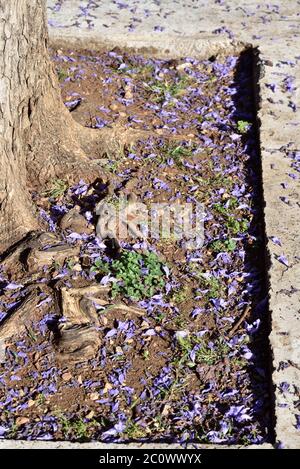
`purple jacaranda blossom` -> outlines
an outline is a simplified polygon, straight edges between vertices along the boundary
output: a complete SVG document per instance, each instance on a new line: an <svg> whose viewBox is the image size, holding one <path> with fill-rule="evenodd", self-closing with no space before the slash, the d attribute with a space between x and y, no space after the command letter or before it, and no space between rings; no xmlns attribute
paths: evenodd
<svg viewBox="0 0 300 469"><path fill-rule="evenodd" d="M10 283L8 283L4 288L7 290L15 290L21 288L22 288L25 286L21 284L17 284L12 282Z"/></svg>
<svg viewBox="0 0 300 469"><path fill-rule="evenodd" d="M221 299L216 298L212 298L211 301L215 308L217 309L221 309L226 308L227 304L227 303L224 299L220 298Z"/></svg>
<svg viewBox="0 0 300 469"><path fill-rule="evenodd" d="M270 89L274 94L275 92L277 87L275 83L267 83L265 86Z"/></svg>
<svg viewBox="0 0 300 469"><path fill-rule="evenodd" d="M122 332L126 331L127 330L128 330L130 324L129 321L118 321L118 330Z"/></svg>
<svg viewBox="0 0 300 469"><path fill-rule="evenodd" d="M169 190L169 185L163 181L158 178L154 178L152 183L154 188L156 189Z"/></svg>
<svg viewBox="0 0 300 469"><path fill-rule="evenodd" d="M292 109L293 112L296 112L297 111L297 107L296 103L292 102L294 101L289 101L288 106L288 107Z"/></svg>
<svg viewBox="0 0 300 469"><path fill-rule="evenodd" d="M234 39L234 33L229 29L225 26L220 27L212 31L213 34L220 34L224 33L227 34L230 39Z"/></svg>
<svg viewBox="0 0 300 469"><path fill-rule="evenodd" d="M259 328L261 321L262 320L258 319L251 324L245 323L246 325L245 327L247 332L251 335L257 332Z"/></svg>
<svg viewBox="0 0 300 469"><path fill-rule="evenodd" d="M66 237L68 241L74 242L72 241L80 240L84 239L84 235L74 232L72 233L71 233Z"/></svg>
<svg viewBox="0 0 300 469"><path fill-rule="evenodd" d="M275 244L279 246L282 246L281 240L278 237L274 236L270 236L269 239Z"/></svg>
<svg viewBox="0 0 300 469"><path fill-rule="evenodd" d="M229 390L221 392L220 394L222 398L229 398L238 394L238 390L234 389L230 390Z"/></svg>
<svg viewBox="0 0 300 469"><path fill-rule="evenodd" d="M17 375L12 375L10 378L11 381L21 381L21 378Z"/></svg>
<svg viewBox="0 0 300 469"><path fill-rule="evenodd" d="M120 434L121 433L126 429L126 425L125 422L121 421L118 422L118 423L113 426L114 427L102 433L102 438L107 439Z"/></svg>
<svg viewBox="0 0 300 469"><path fill-rule="evenodd" d="M245 345L241 347L241 356L247 360L251 360L253 358L253 354L249 348Z"/></svg>
<svg viewBox="0 0 300 469"><path fill-rule="evenodd" d="M125 380L125 374L122 372L120 372L118 376L118 380L120 384L124 384L123 383Z"/></svg>
<svg viewBox="0 0 300 469"><path fill-rule="evenodd" d="M281 382L279 385L279 389L280 393L285 394L283 393L289 392L290 388L290 384L286 382Z"/></svg>
<svg viewBox="0 0 300 469"><path fill-rule="evenodd" d="M181 339L186 339L189 335L189 331L183 330L179 331L176 331L175 336L178 341L183 340Z"/></svg>
<svg viewBox="0 0 300 469"><path fill-rule="evenodd" d="M114 402L111 407L111 412L114 413L118 411L119 407L119 402L117 401L118 402Z"/></svg>
<svg viewBox="0 0 300 469"><path fill-rule="evenodd" d="M110 338L115 336L117 333L117 329L114 328L110 330L110 332L109 330L105 336L106 338Z"/></svg>
<svg viewBox="0 0 300 469"><path fill-rule="evenodd" d="M37 305L37 307L40 307L44 305L44 304L48 304L48 303L52 302L52 298L51 296L47 296L46 298L40 301Z"/></svg>
<svg viewBox="0 0 300 469"><path fill-rule="evenodd" d="M289 266L289 264L288 260L286 256L282 254L282 255L276 257L279 262L287 267Z"/></svg>
<svg viewBox="0 0 300 469"><path fill-rule="evenodd" d="M88 185L82 180L80 180L79 183L72 187L71 191L76 195L81 195L86 194L86 193L88 190Z"/></svg>
<svg viewBox="0 0 300 469"><path fill-rule="evenodd" d="M211 431L207 433L206 436L210 443L222 443L226 441L226 438L223 437L221 432L215 431Z"/></svg>
<svg viewBox="0 0 300 469"><path fill-rule="evenodd" d="M48 223L49 231L53 231L52 232L56 231L57 226L53 219L47 214L45 210L41 209L40 208L39 213L42 219L46 221Z"/></svg>
<svg viewBox="0 0 300 469"><path fill-rule="evenodd" d="M143 333L143 335L148 336L152 336L156 335L156 331L153 329L149 329Z"/></svg>
<svg viewBox="0 0 300 469"><path fill-rule="evenodd" d="M241 422L252 420L253 417L248 413L252 412L247 408L246 407L242 405L240 406L231 406L229 410L229 411L226 412L225 416L233 418L235 420L240 423Z"/></svg>
<svg viewBox="0 0 300 469"><path fill-rule="evenodd" d="M200 314L206 311L205 310L205 309L201 307L196 307L192 310L191 315L191 317L194 318L198 316Z"/></svg>
<svg viewBox="0 0 300 469"><path fill-rule="evenodd" d="M37 436L36 439L38 440L45 441L49 441L53 439L53 435L52 435L49 433L45 433L45 434Z"/></svg>
<svg viewBox="0 0 300 469"><path fill-rule="evenodd" d="M279 196L279 199L283 202L288 205L290 204L289 198L285 196Z"/></svg>
<svg viewBox="0 0 300 469"><path fill-rule="evenodd" d="M170 303L169 303L166 301L164 299L162 294L154 295L154 296L148 300L145 300L139 301L139 306L148 310L148 312L152 312L156 307L170 307Z"/></svg>
<svg viewBox="0 0 300 469"><path fill-rule="evenodd" d="M4 433L7 433L9 430L10 429L1 425L0 426L0 438L4 438L2 437L6 434Z"/></svg>
<svg viewBox="0 0 300 469"><path fill-rule="evenodd" d="M88 221L90 222L93 218L92 212L90 211L86 211L84 214L84 215L87 220Z"/></svg>
<svg viewBox="0 0 300 469"><path fill-rule="evenodd" d="M53 327L58 321L58 319L57 315L53 314L46 314L41 321L39 321L38 325L40 332L41 330L42 335L46 335L45 334L49 328Z"/></svg>
<svg viewBox="0 0 300 469"><path fill-rule="evenodd" d="M101 285L108 285L110 283L117 281L117 279L110 274L103 276L100 282Z"/></svg>
<svg viewBox="0 0 300 469"><path fill-rule="evenodd" d="M67 108L71 111L75 110L80 104L82 100L83 99L79 98L71 101L67 101L64 103Z"/></svg>

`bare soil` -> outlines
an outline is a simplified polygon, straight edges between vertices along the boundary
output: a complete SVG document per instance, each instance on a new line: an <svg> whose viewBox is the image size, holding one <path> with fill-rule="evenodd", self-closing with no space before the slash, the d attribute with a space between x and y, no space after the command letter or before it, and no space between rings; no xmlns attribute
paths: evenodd
<svg viewBox="0 0 300 469"><path fill-rule="evenodd" d="M103 171L110 176L111 186L98 179L89 185L82 181L70 188L62 181L49 181L49 186L31 194L46 229L57 236L56 242L79 248L76 255L44 267L29 266L23 255L13 266L2 268L0 307L3 322L20 307L33 285L40 285L39 300L32 313L32 322L24 332L10 339L4 362L0 365L1 435L8 438L122 441L188 441L247 444L268 441L271 409L268 388L268 305L264 274L264 234L260 187L260 164L252 80L253 58L250 50L238 57L212 57L204 62L189 58L167 61L135 55L116 50L108 52L53 50L52 55L61 85L63 99L75 119L84 126L100 129L120 124L126 127L146 131L144 138L103 158ZM100 258L113 274L112 263L126 251L141 254L153 252L163 267L161 273L163 284L150 295L135 300L130 295L104 296L109 301L139 308L141 315L119 308L98 308L100 345L94 358L82 363L61 363L53 342L57 327L65 321L57 297L62 287L75 288L101 283L110 285L110 279L104 271L91 269ZM97 221L96 206L102 199L117 206L120 198L125 195L143 203L150 209L153 203L202 203L205 209L204 246L189 250L183 240L163 237L121 241L121 251L97 238L95 229ZM83 217L63 228L61 220L75 206Z"/></svg>

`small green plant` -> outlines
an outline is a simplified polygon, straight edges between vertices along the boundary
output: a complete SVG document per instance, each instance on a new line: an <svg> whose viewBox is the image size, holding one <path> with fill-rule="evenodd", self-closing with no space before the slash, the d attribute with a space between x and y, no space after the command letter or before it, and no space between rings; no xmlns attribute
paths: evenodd
<svg viewBox="0 0 300 469"><path fill-rule="evenodd" d="M185 147L178 145L180 146L170 147L168 152L170 156L174 157L175 158L178 156L183 157L181 156L185 156L188 157L193 156L192 149L190 148Z"/></svg>
<svg viewBox="0 0 300 469"><path fill-rule="evenodd" d="M120 169L121 164L126 160L126 155L123 147L120 145L118 149L114 152L109 152L107 155L107 159L104 165L104 169L109 172L116 174Z"/></svg>
<svg viewBox="0 0 300 469"><path fill-rule="evenodd" d="M58 69L57 72L58 80L60 81L64 81L69 76L68 72L62 69Z"/></svg>
<svg viewBox="0 0 300 469"><path fill-rule="evenodd" d="M82 439L86 439L88 436L88 424L86 423L81 419L80 419L76 421L72 424L72 426L73 430L77 438Z"/></svg>
<svg viewBox="0 0 300 469"><path fill-rule="evenodd" d="M15 439L17 435L18 431L18 425L15 423L14 422L9 430L9 436L11 439Z"/></svg>
<svg viewBox="0 0 300 469"><path fill-rule="evenodd" d="M146 89L152 92L155 96L153 101L160 103L164 102L168 96L175 98L179 97L185 94L186 89L189 85L190 81L190 76L185 75L179 78L178 78L176 82L162 81L157 80L150 84L146 83L144 85Z"/></svg>
<svg viewBox="0 0 300 469"><path fill-rule="evenodd" d="M220 240L216 240L211 243L210 243L209 247L211 248L214 253L227 252L231 252L235 250L236 246L236 241L230 238L231 239Z"/></svg>
<svg viewBox="0 0 300 469"><path fill-rule="evenodd" d="M243 134L247 133L251 126L251 123L247 121L243 120L239 120L238 122L237 120L237 129L240 134Z"/></svg>
<svg viewBox="0 0 300 469"><path fill-rule="evenodd" d="M160 153L157 158L157 161L162 164L167 164L167 162L171 157L178 168L182 167L183 163L183 158L185 157L189 157L193 156L192 148L188 148L177 144L178 143L168 143L170 144L165 144L161 149Z"/></svg>
<svg viewBox="0 0 300 469"><path fill-rule="evenodd" d="M104 167L106 171L110 172L114 174L118 173L120 162L116 160L110 160L110 161L106 163Z"/></svg>
<svg viewBox="0 0 300 469"><path fill-rule="evenodd" d="M151 64L147 64L145 65L139 66L135 66L132 70L132 71L134 75L138 75L141 77L145 78L153 73L154 69L154 66Z"/></svg>
<svg viewBox="0 0 300 469"><path fill-rule="evenodd" d="M44 194L49 197L55 199L62 197L68 188L68 186L66 182L60 179L54 179L51 186Z"/></svg>
<svg viewBox="0 0 300 469"><path fill-rule="evenodd" d="M221 296L223 290L223 286L221 280L218 278L213 276L209 277L205 276L202 272L198 276L198 277L200 281L200 288L207 289L208 289L206 296L208 299L217 298Z"/></svg>
<svg viewBox="0 0 300 469"><path fill-rule="evenodd" d="M39 393L37 396L36 401L37 405L42 405L46 402L46 398L44 394L43 393Z"/></svg>
<svg viewBox="0 0 300 469"><path fill-rule="evenodd" d="M199 349L196 354L196 362L203 363L209 365L214 365L221 361L226 357L227 357L229 352L230 352L230 348L222 339L218 339L212 346L204 341L200 343L201 347Z"/></svg>
<svg viewBox="0 0 300 469"><path fill-rule="evenodd" d="M165 320L165 314L161 312L159 313L155 316L155 320L160 323L163 322L164 318Z"/></svg>
<svg viewBox="0 0 300 469"><path fill-rule="evenodd" d="M223 215L227 215L227 208L222 204L218 202L213 205L213 209L219 213Z"/></svg>
<svg viewBox="0 0 300 469"><path fill-rule="evenodd" d="M180 315L179 315L174 318L174 322L175 326L179 329L184 329L187 325L187 320L184 316Z"/></svg>
<svg viewBox="0 0 300 469"><path fill-rule="evenodd" d="M36 342L37 341L37 337L34 331L30 326L27 326L25 327L27 335L33 342Z"/></svg>
<svg viewBox="0 0 300 469"><path fill-rule="evenodd" d="M163 266L156 254L149 252L145 254L137 253L133 251L124 251L121 255L120 259L112 261L112 269L113 273L117 279L121 280L121 282L114 282L112 289L113 298L120 293L130 298L137 300L144 298L151 297L158 291L162 289L165 283L164 278Z"/></svg>
<svg viewBox="0 0 300 469"><path fill-rule="evenodd" d="M240 220L240 221L235 218L231 216L229 216L226 221L225 224L226 228L227 226L228 231L234 235L247 231L248 225L248 221L245 219Z"/></svg>
<svg viewBox="0 0 300 469"><path fill-rule="evenodd" d="M71 258L70 258L65 261L65 265L68 270L73 270L73 269L77 262L75 259Z"/></svg>
<svg viewBox="0 0 300 469"><path fill-rule="evenodd" d="M143 359L145 360L149 360L149 352L148 350L144 350L142 354Z"/></svg>
<svg viewBox="0 0 300 469"><path fill-rule="evenodd" d="M231 214L233 209L235 209L238 205L238 201L235 197L227 200L226 205L221 203L214 203L212 209L221 215L225 218L224 224L230 234L235 235L247 231L248 227L248 220L244 218L240 219L240 220Z"/></svg>
<svg viewBox="0 0 300 469"><path fill-rule="evenodd" d="M90 427L94 425L98 425L98 423L94 420L90 422L86 422L81 418L74 420L70 420L64 415L60 414L58 417L61 425L63 434L67 437L74 437L80 440L84 440L88 439L89 435Z"/></svg>
<svg viewBox="0 0 300 469"><path fill-rule="evenodd" d="M183 303L188 297L188 289L186 286L174 291L173 292L171 295L170 300L173 304L177 305Z"/></svg>
<svg viewBox="0 0 300 469"><path fill-rule="evenodd" d="M108 263L103 261L103 260L99 258L95 260L94 265L90 268L91 272L95 272L96 274L105 275L109 274L110 272L110 268Z"/></svg>
<svg viewBox="0 0 300 469"><path fill-rule="evenodd" d="M129 421L124 431L124 434L126 434L128 438L133 440L143 438L147 435L147 432L146 428L142 427L133 421Z"/></svg>
<svg viewBox="0 0 300 469"><path fill-rule="evenodd" d="M230 351L230 348L223 339L220 338L213 342L203 338L199 338L194 335L180 336L180 334L177 338L178 343L181 350L181 355L180 362L181 364L185 363L188 367L192 368L199 364L214 365L221 361L226 357ZM190 355L193 349L196 349L195 353L195 357L194 361L190 361Z"/></svg>
<svg viewBox="0 0 300 469"><path fill-rule="evenodd" d="M114 260L110 263L104 262L100 259L96 260L91 270L104 275L110 273L118 280L112 284L112 298L116 297L118 294L122 294L131 299L138 300L151 297L163 288L165 283L163 265L155 253L149 252L141 254L134 251L123 251L119 259Z"/></svg>
<svg viewBox="0 0 300 469"><path fill-rule="evenodd" d="M238 199L236 197L232 197L227 200L227 205L229 209L234 209L238 207L239 203Z"/></svg>

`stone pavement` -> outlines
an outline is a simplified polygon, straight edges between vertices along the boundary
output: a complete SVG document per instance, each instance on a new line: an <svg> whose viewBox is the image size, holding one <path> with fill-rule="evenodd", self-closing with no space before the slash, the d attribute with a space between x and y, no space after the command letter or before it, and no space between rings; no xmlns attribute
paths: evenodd
<svg viewBox="0 0 300 469"><path fill-rule="evenodd" d="M67 42L73 46L100 47L112 47L116 45L144 49L160 55L174 56L211 55L219 50L241 48L241 43L249 43L259 49L260 57L264 64L264 74L260 81L261 106L258 117L261 123L260 131L266 230L270 260L269 274L272 329L270 336L273 358L273 385L275 393L275 428L277 445L287 448L300 448L300 215L300 172L295 170L297 164L300 169L300 0L277 0L276 4L261 1L213 0L48 0L50 38L55 43ZM42 447L40 442L11 442L2 440L0 447ZM43 447L83 447L87 445L58 442L54 443L42 443ZM116 446L91 443L86 446L101 449Z"/></svg>

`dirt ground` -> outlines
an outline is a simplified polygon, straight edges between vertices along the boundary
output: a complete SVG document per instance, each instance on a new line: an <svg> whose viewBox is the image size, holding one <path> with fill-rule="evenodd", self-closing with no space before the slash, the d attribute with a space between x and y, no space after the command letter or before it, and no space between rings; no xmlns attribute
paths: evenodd
<svg viewBox="0 0 300 469"><path fill-rule="evenodd" d="M32 291L37 299L31 323L24 332L10 341L4 362L0 365L1 434L8 438L120 441L188 441L227 443L258 443L271 440L267 333L269 327L264 258L264 231L261 202L261 172L254 107L252 76L253 57L250 50L237 57L214 57L201 61L190 58L167 61L132 55L115 49L109 52L52 50L52 56L61 85L63 100L75 119L83 125L97 129L117 125L145 131L144 137L116 153L105 155L102 168L111 180L110 187L99 179L90 185L82 181L70 188L64 180L50 181L48 187L32 194L46 231L53 234L51 246L64 244L73 249L72 254L45 267L37 267L21 257L18 263L1 271L1 318L4 322L22 306ZM188 250L186 240L164 235L122 240L119 247L98 239L96 206L103 200L119 210L123 199L142 202L149 210L155 204L202 204L204 208L204 245ZM112 307L92 303L98 318L97 331L99 345L96 355L88 361L77 363L62 361L55 345L56 332L65 320L56 297L62 289L84 288L92 285L112 286L114 292L102 296ZM79 215L66 224L61 221L75 209Z"/></svg>

